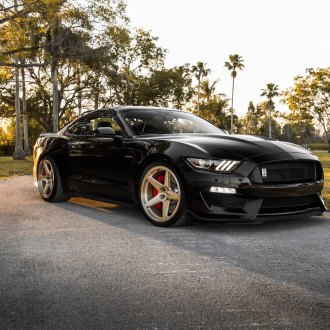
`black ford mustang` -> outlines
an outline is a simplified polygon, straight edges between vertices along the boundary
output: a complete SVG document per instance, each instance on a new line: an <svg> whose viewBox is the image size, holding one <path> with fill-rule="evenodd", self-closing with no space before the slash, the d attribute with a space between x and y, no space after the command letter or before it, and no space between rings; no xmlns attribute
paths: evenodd
<svg viewBox="0 0 330 330"><path fill-rule="evenodd" d="M57 133L49 133L41 134L34 147L34 179L42 198L49 202L65 201L72 196L80 196L98 200L120 203L138 204L149 221L157 225L164 226L184 224L191 216L207 220L215 220L249 222L262 222L266 220L295 218L321 214L326 210L320 194L324 183L322 166L318 158L299 146L287 143L254 136L229 135L195 115L183 111L164 109L126 106L98 110L87 113Z"/></svg>

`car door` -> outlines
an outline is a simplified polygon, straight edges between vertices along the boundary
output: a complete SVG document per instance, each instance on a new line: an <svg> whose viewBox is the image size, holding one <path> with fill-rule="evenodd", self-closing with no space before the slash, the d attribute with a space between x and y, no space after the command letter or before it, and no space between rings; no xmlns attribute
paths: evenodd
<svg viewBox="0 0 330 330"><path fill-rule="evenodd" d="M130 169L133 158L129 153L125 152L125 146L123 133L115 118L110 112L103 110L86 117L79 121L72 127L68 129L70 136L68 141L69 153L69 159L73 174L72 178L74 189L85 193L94 194L123 201L128 200L128 186ZM98 127L112 127L117 135L105 135L98 132Z"/></svg>

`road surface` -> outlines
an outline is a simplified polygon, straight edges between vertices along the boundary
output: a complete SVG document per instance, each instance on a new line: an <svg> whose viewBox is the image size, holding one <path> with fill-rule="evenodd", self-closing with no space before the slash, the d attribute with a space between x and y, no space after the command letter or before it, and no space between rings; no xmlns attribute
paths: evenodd
<svg viewBox="0 0 330 330"><path fill-rule="evenodd" d="M180 228L159 228L149 224L137 210L110 204L75 198L66 203L50 204L42 201L33 185L31 175L0 181L0 329L241 329L330 329L330 217L314 217L301 220L276 222L252 226L196 223Z"/></svg>

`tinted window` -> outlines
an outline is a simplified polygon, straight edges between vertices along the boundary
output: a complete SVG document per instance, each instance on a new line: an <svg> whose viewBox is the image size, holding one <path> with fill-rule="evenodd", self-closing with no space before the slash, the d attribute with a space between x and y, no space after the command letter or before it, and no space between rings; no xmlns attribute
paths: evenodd
<svg viewBox="0 0 330 330"><path fill-rule="evenodd" d="M69 133L77 135L96 135L98 134L97 129L99 127L112 127L116 134L121 135L122 133L120 126L118 124L115 119L108 114L100 114L99 112L99 114L85 118L82 119L77 122L68 129Z"/></svg>
<svg viewBox="0 0 330 330"><path fill-rule="evenodd" d="M158 134L167 134L190 133L211 133L224 134L224 132L208 122L192 114L173 110L163 111L165 110L133 109L129 109L121 112L121 115L130 127L135 135Z"/></svg>

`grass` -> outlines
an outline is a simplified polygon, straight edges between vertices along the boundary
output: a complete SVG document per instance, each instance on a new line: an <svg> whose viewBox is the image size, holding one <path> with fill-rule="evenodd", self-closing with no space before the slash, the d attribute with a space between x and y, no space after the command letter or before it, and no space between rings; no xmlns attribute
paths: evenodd
<svg viewBox="0 0 330 330"><path fill-rule="evenodd" d="M327 152L329 151L324 150L321 150L317 151L313 151L314 154L319 157L321 162L322 162L324 173L325 180L325 184L324 189L322 194L325 201L326 206L330 211L330 153Z"/></svg>
<svg viewBox="0 0 330 330"><path fill-rule="evenodd" d="M32 174L33 162L32 158L33 157L29 156L24 160L15 160L10 156L4 156L0 157L0 180L3 179L10 177L24 175Z"/></svg>
<svg viewBox="0 0 330 330"><path fill-rule="evenodd" d="M32 157L28 157L24 160L13 160L12 157L0 157L0 179L16 176L23 175L32 174L32 170L33 164ZM320 150L318 151L313 151L314 154L319 157L322 163L324 171L325 181L325 186L323 192L323 197L325 200L326 205L330 210L330 154L325 150Z"/></svg>

